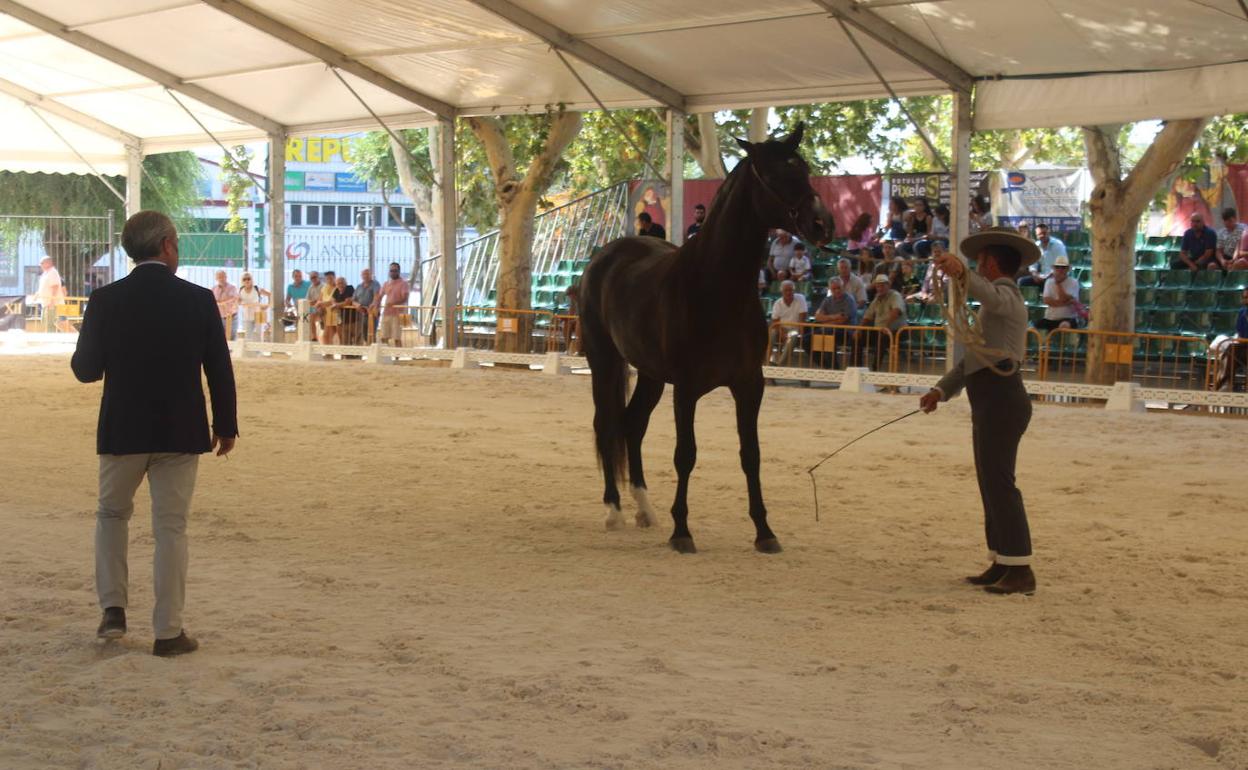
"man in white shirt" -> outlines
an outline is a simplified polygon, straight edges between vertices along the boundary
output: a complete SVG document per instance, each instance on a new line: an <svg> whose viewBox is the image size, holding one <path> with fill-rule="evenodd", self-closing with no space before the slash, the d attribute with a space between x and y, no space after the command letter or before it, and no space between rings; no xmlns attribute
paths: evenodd
<svg viewBox="0 0 1248 770"><path fill-rule="evenodd" d="M789 232L782 230L777 230L775 239L769 249L768 269L773 280L786 280L794 254L796 242Z"/></svg>
<svg viewBox="0 0 1248 770"><path fill-rule="evenodd" d="M56 308L66 293L60 276L51 257L45 256L40 263L42 270L38 283L35 298L41 309L41 316L45 333L57 331L55 325L57 318Z"/></svg>
<svg viewBox="0 0 1248 770"><path fill-rule="evenodd" d="M769 349L774 349L779 339L785 339L783 351L778 355L773 355L772 360L773 365L781 365L788 360L793 348L803 332L802 327L789 325L806 323L809 311L805 296L796 293L794 281L784 280L781 286L782 296L773 303L771 314L772 323L770 344Z"/></svg>
<svg viewBox="0 0 1248 770"><path fill-rule="evenodd" d="M849 259L842 258L837 262L838 276L846 293L853 297L855 304L857 308L864 308L867 303L867 293L865 284L861 278L852 272L852 265Z"/></svg>
<svg viewBox="0 0 1248 770"><path fill-rule="evenodd" d="M1051 276L1045 281L1042 298L1046 306L1044 318L1035 322L1036 328L1046 332L1058 328L1076 328L1078 318L1074 305L1079 299L1079 282L1069 275L1069 260L1064 256L1058 256L1054 263Z"/></svg>
<svg viewBox="0 0 1248 770"><path fill-rule="evenodd" d="M1041 255L1039 262L1030 266L1028 275L1021 277L1018 282L1020 286L1042 286L1049 277L1058 258L1067 258L1067 251L1063 242L1049 234L1049 226L1044 223L1040 223L1035 226L1035 231L1037 238L1035 242L1040 249Z"/></svg>

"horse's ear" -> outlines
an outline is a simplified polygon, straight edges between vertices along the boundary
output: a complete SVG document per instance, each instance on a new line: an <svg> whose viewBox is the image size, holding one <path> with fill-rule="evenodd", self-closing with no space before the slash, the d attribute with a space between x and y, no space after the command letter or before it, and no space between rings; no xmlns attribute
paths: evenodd
<svg viewBox="0 0 1248 770"><path fill-rule="evenodd" d="M794 131L789 136L782 140L784 144L785 144L792 149L796 149L800 145L804 132L804 121L799 121Z"/></svg>
<svg viewBox="0 0 1248 770"><path fill-rule="evenodd" d="M746 140L739 138L734 137L734 139L739 146L748 154L753 151L754 145L750 142Z"/></svg>

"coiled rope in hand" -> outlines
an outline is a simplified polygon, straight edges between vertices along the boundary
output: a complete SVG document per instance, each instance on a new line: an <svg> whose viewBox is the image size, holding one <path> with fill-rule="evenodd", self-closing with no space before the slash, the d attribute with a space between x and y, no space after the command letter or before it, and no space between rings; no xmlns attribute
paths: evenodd
<svg viewBox="0 0 1248 770"><path fill-rule="evenodd" d="M947 335L963 345L965 349L974 352L990 363L987 368L1000 376L1010 376L1017 372L1018 366L1009 352L987 345L982 330L981 310L974 310L969 305L969 267L964 264L962 272L956 277L941 272L933 276L932 290L946 323ZM1010 358L1010 366L1004 370L994 363ZM937 270L934 262L929 269ZM948 280L947 293L945 284Z"/></svg>

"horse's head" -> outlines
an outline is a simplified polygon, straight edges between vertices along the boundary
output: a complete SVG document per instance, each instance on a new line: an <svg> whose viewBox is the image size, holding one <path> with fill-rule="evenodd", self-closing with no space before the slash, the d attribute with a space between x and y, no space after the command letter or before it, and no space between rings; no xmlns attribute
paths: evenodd
<svg viewBox="0 0 1248 770"><path fill-rule="evenodd" d="M757 143L737 139L738 144L746 151L753 183L753 201L756 209L770 227L779 228L798 233L804 241L815 244L826 243L833 235L833 222L832 217L810 184L809 166L798 151L805 125L800 123L788 137Z"/></svg>

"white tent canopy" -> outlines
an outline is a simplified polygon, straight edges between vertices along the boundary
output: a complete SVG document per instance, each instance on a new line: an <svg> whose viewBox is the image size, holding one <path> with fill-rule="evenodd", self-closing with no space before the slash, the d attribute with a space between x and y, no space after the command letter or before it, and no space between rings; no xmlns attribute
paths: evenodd
<svg viewBox="0 0 1248 770"><path fill-rule="evenodd" d="M1075 125L1248 111L1248 17L1240 0L929 0L726 0L683 4L660 0L354 0L148 0L0 0L0 159L2 168L55 171L86 170L68 143L103 172L125 169L124 147L139 142L144 153L204 145L206 128L225 141L258 140L279 129L291 134L376 128L376 121L327 66L331 61L376 114L396 126L416 126L459 115L540 111L555 103L590 109L592 98L551 49L556 45L609 107L662 106L693 113L740 107L881 97L886 92L837 22L842 17L899 95L934 94L976 84L975 128ZM59 137L32 113L30 105L56 127ZM194 119L175 102L170 90L194 113Z"/></svg>

